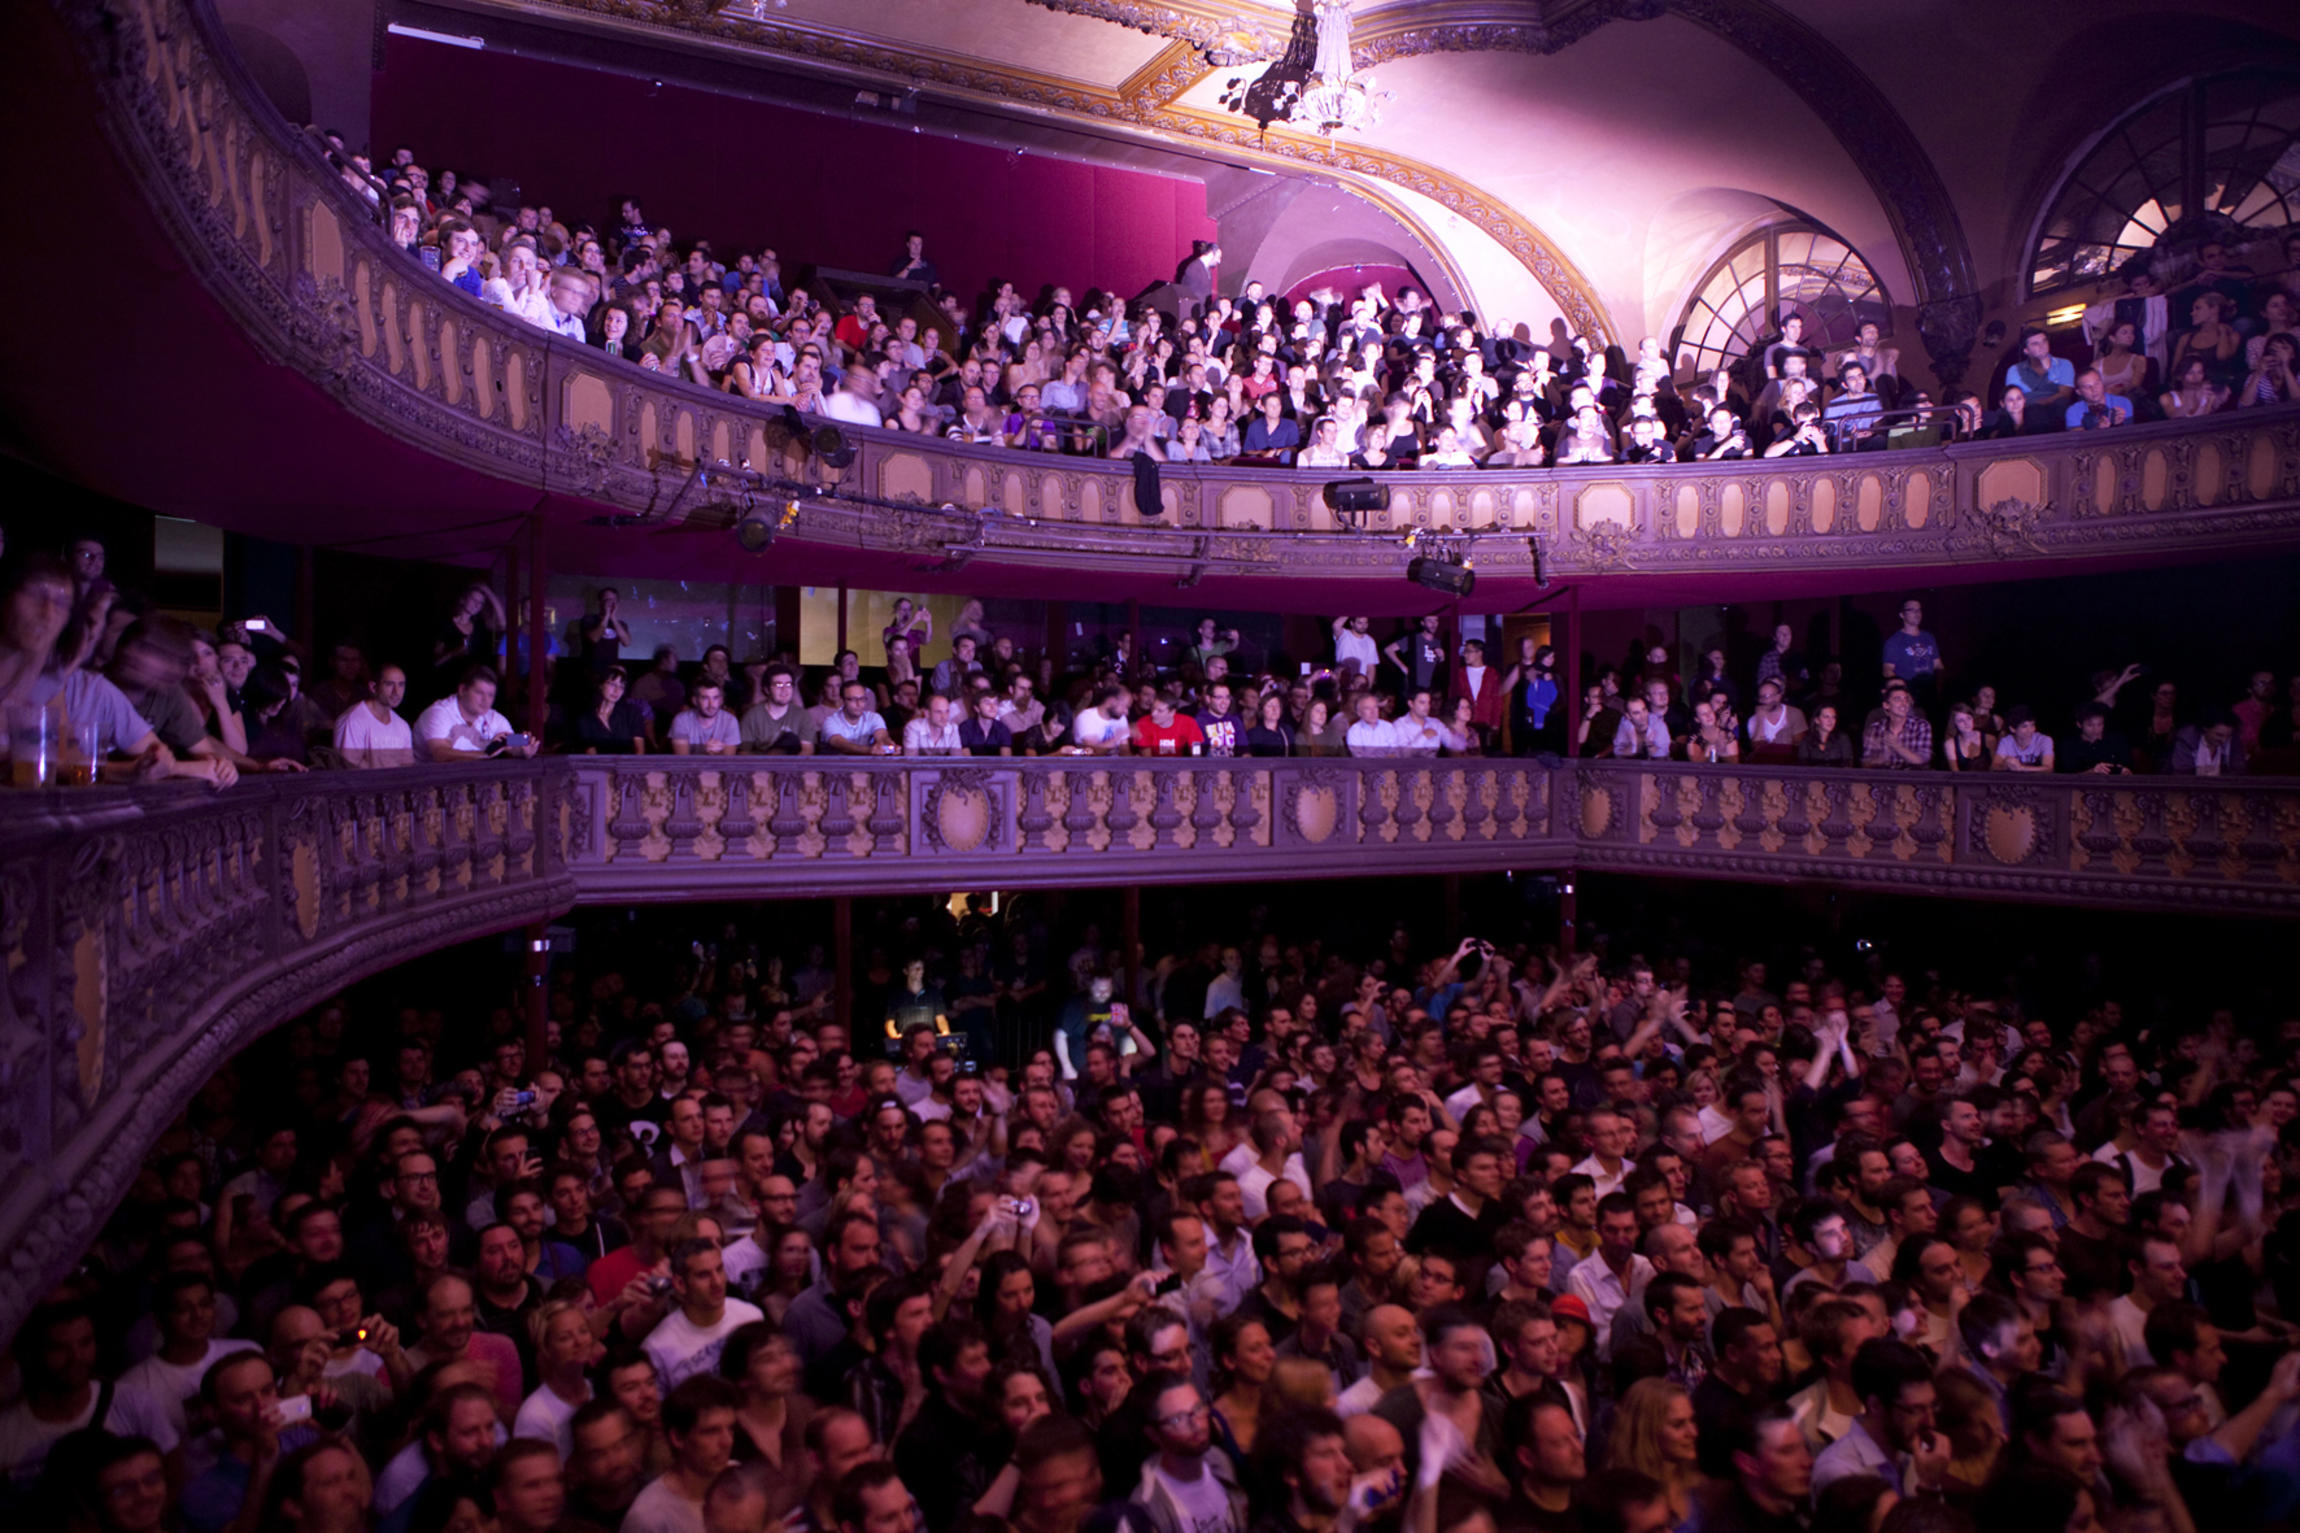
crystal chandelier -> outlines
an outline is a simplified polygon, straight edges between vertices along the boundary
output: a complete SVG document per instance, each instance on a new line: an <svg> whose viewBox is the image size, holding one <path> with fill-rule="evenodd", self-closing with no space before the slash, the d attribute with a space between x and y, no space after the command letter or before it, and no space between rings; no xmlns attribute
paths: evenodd
<svg viewBox="0 0 2300 1533"><path fill-rule="evenodd" d="M1316 44L1314 70L1303 84L1287 118L1291 123L1328 136L1339 130L1361 130L1378 121L1379 102L1388 99L1389 92L1376 92L1371 74L1359 78L1354 74L1350 41L1349 0L1316 0Z"/></svg>

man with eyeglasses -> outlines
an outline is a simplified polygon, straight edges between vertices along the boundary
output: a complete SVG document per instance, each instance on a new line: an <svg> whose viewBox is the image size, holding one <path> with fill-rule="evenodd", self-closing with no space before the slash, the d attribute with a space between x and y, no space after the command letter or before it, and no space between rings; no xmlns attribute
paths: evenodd
<svg viewBox="0 0 2300 1533"><path fill-rule="evenodd" d="M841 710L823 719L820 744L832 752L855 755L894 754L900 749L890 734L884 719L871 705L871 694L867 686L858 681L848 681L841 687Z"/></svg>
<svg viewBox="0 0 2300 1533"><path fill-rule="evenodd" d="M1864 1410L1847 1432L1818 1456L1812 1472L1815 1494L1837 1479L1858 1474L1877 1475L1904 1497L1919 1491L1939 1491L1945 1484L1951 1453L1947 1439L1934 1429L1936 1397L1932 1364L1912 1346L1891 1338L1865 1341L1852 1361L1851 1382Z"/></svg>
<svg viewBox="0 0 2300 1533"><path fill-rule="evenodd" d="M1196 1385L1183 1374L1159 1370L1136 1385L1136 1394L1147 1403L1147 1437L1153 1449L1129 1502L1128 1525L1145 1533L1242 1533L1247 1525L1247 1500L1228 1455L1212 1445L1210 1409Z"/></svg>

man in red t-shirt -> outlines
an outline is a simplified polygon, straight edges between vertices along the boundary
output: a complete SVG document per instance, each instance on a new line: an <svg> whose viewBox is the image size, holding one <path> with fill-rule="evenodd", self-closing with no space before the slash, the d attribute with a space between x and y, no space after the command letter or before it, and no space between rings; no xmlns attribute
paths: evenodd
<svg viewBox="0 0 2300 1533"><path fill-rule="evenodd" d="M1192 746L1203 747L1204 733L1194 717L1177 713L1174 701L1162 693L1153 697L1151 714L1138 721L1134 727L1133 741L1136 751L1144 754L1174 756L1190 754Z"/></svg>

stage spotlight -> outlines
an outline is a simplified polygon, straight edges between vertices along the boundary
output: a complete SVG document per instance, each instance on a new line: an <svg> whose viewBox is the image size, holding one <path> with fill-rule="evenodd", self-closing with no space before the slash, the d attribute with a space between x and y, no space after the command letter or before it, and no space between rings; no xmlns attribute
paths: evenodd
<svg viewBox="0 0 2300 1533"><path fill-rule="evenodd" d="M1367 478L1329 482L1324 489L1324 498L1344 525L1358 525L1368 513L1387 510L1390 498L1388 486Z"/></svg>
<svg viewBox="0 0 2300 1533"><path fill-rule="evenodd" d="M768 512L755 504L744 508L737 520L734 530L739 546L746 552L756 554L765 551L774 541L777 529Z"/></svg>
<svg viewBox="0 0 2300 1533"><path fill-rule="evenodd" d="M1474 570L1464 563L1418 556L1409 562L1407 569L1408 578L1419 585L1457 597L1467 597L1473 590L1476 578Z"/></svg>
<svg viewBox="0 0 2300 1533"><path fill-rule="evenodd" d="M850 466L855 456L855 448L844 432L835 426L826 425L816 429L811 436L811 449L815 457L827 468L838 470Z"/></svg>

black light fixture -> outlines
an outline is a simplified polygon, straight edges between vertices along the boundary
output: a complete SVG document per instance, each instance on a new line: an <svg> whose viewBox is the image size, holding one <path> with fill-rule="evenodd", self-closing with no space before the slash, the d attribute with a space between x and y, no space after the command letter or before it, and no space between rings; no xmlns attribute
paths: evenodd
<svg viewBox="0 0 2300 1533"><path fill-rule="evenodd" d="M1419 585L1465 599L1474 588L1476 578L1474 569L1464 562L1421 556L1411 560L1407 568L1408 578Z"/></svg>
<svg viewBox="0 0 2300 1533"><path fill-rule="evenodd" d="M811 452L825 467L841 471L851 465L855 457L855 448L844 432L834 425L825 425L815 429L810 438Z"/></svg>
<svg viewBox="0 0 2300 1533"><path fill-rule="evenodd" d="M1329 482L1324 489L1324 499L1344 524L1354 525L1368 513L1387 510L1390 500L1389 487L1368 477Z"/></svg>
<svg viewBox="0 0 2300 1533"><path fill-rule="evenodd" d="M744 508L737 519L734 530L738 544L745 552L755 554L763 552L773 543L777 530L768 512L754 503Z"/></svg>
<svg viewBox="0 0 2300 1533"><path fill-rule="evenodd" d="M1529 536L1528 540L1532 561L1535 584L1537 588L1548 588L1549 582L1544 545L1541 535L1537 533Z"/></svg>

